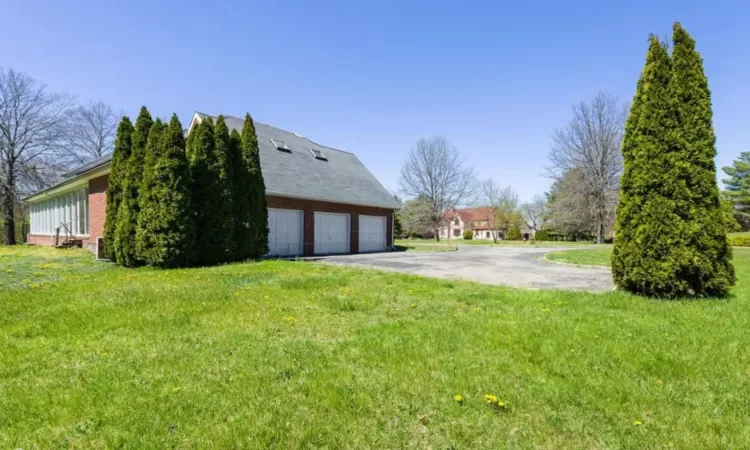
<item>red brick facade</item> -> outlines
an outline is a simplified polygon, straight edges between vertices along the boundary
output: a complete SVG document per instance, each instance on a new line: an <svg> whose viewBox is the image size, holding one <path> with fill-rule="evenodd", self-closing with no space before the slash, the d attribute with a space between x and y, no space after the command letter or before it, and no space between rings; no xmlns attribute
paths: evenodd
<svg viewBox="0 0 750 450"><path fill-rule="evenodd" d="M88 185L89 192L88 197L88 226L89 232L88 236L76 236L75 238L83 240L83 247L95 252L96 250L96 241L98 237L102 237L106 212L106 193L108 182L108 174L100 177L89 180ZM55 245L55 236L28 234L28 243L38 245Z"/></svg>
<svg viewBox="0 0 750 450"><path fill-rule="evenodd" d="M304 219L304 256L310 256L314 254L314 211L324 212L350 214L350 253L359 253L359 236L359 215L380 216L385 216L387 221L386 230L386 242L392 245L393 215L393 210L381 208L342 204L319 201L297 199L285 197L267 196L268 206L270 208L303 210Z"/></svg>
<svg viewBox="0 0 750 450"><path fill-rule="evenodd" d="M268 207L273 208L302 210L304 217L304 256L310 256L314 254L314 211L350 214L350 253L358 253L359 237L359 215L380 216L386 217L386 242L392 245L393 215L393 210L382 208L342 204L274 196L267 196ZM89 180L89 193L88 218L89 235L81 237L85 248L95 251L97 238L102 237L106 212L106 195L108 175ZM28 234L28 244L47 245L54 245L54 236Z"/></svg>

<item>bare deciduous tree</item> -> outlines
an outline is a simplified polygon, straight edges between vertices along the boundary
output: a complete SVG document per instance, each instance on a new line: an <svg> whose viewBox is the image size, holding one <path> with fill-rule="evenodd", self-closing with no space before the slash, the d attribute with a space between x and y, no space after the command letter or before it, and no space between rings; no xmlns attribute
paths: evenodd
<svg viewBox="0 0 750 450"><path fill-rule="evenodd" d="M519 195L510 186L502 187L493 180L487 180L482 185L481 200L482 208L479 210L485 212L485 219L492 230L491 234L494 242L497 242L498 238L507 234L508 229L512 226L517 224L519 217Z"/></svg>
<svg viewBox="0 0 750 450"><path fill-rule="evenodd" d="M439 240L439 231L444 222L446 213L466 202L472 197L476 190L475 178L473 168L467 166L465 159L459 152L447 139L440 137L434 137L427 139L420 139L410 151L406 161L400 172L401 176L400 185L402 192L408 196L421 199L429 204L431 208L429 222L437 240Z"/></svg>
<svg viewBox="0 0 750 450"><path fill-rule="evenodd" d="M576 194L584 198L594 220L594 227L598 244L603 242L607 217L614 213L617 203L619 181L623 168L621 145L624 133L624 126L627 115L627 106L616 98L601 92L590 102L583 102L573 107L573 117L567 127L554 133L552 149L549 158L552 164L549 170L554 178L559 180L573 169L577 170L580 183Z"/></svg>
<svg viewBox="0 0 750 450"><path fill-rule="evenodd" d="M5 243L9 245L15 244L15 206L19 203L21 195L40 189L49 183L64 169L58 157L66 132L71 102L69 97L59 94L49 93L44 85L39 85L31 78L25 74L0 68L0 198L2 204L5 233Z"/></svg>
<svg viewBox="0 0 750 450"><path fill-rule="evenodd" d="M532 201L524 203L521 207L521 214L528 228L535 232L541 230L544 224L547 214L549 213L546 199L537 193L532 200Z"/></svg>
<svg viewBox="0 0 750 450"><path fill-rule="evenodd" d="M75 164L83 164L94 159L99 158L112 151L118 122L122 114L116 114L110 106L102 102L94 102L87 105L83 105L76 108L72 116L68 137L69 141L71 162Z"/></svg>

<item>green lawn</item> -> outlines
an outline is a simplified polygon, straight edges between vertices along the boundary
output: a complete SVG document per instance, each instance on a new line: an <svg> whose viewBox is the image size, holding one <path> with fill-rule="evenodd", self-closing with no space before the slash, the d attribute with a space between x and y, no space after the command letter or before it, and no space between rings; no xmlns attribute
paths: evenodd
<svg viewBox="0 0 750 450"><path fill-rule="evenodd" d="M546 255L546 259L552 261L578 265L603 266L610 266L612 251L612 245L599 245L599 246L581 249L568 250L550 253Z"/></svg>
<svg viewBox="0 0 750 450"><path fill-rule="evenodd" d="M411 246L422 245L472 245L495 246L520 246L543 247L568 247L587 246L596 245L592 242L554 241L511 241L499 240L496 244L491 240L465 240L459 239L435 241L434 239L395 239L395 245L407 245Z"/></svg>
<svg viewBox="0 0 750 450"><path fill-rule="evenodd" d="M750 250L734 251L740 283L727 300L655 301L620 293L588 294L553 291L528 291L305 262L276 261L168 271L122 269L106 263L94 263L84 251L0 247L0 448L438 448L750 448ZM504 408L486 404L485 393L507 403Z"/></svg>

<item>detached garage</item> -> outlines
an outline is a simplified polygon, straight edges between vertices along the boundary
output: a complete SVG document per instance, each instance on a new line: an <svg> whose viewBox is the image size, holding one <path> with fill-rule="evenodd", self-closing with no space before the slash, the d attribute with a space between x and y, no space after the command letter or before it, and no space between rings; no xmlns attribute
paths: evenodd
<svg viewBox="0 0 750 450"><path fill-rule="evenodd" d="M400 206L354 154L321 145L299 134L255 122L262 171L265 184L268 209L269 249L268 256L281 257L385 251L391 249L393 244L393 214ZM68 217L65 208L71 203L64 200L75 197L80 205L73 226L75 238L94 251L102 238L106 209L106 192L111 160L109 155L83 166L68 174L60 184L30 196L25 200L31 204L32 233L28 237L28 243L55 245L55 229L60 227L63 220L50 218ZM227 127L242 132L244 119L225 115ZM209 116L195 112L188 132L205 118Z"/></svg>

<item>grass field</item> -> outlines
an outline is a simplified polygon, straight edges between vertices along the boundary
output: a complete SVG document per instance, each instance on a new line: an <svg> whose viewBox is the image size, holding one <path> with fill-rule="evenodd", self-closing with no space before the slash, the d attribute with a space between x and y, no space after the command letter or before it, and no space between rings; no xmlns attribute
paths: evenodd
<svg viewBox="0 0 750 450"><path fill-rule="evenodd" d="M601 294L521 290L303 262L273 261L208 268L161 271L149 269L128 270L93 261L84 251L13 247L0 250L0 448L436 448L749 448L750 440L750 250L734 251L740 284L727 300L655 301L616 292Z"/></svg>
<svg viewBox="0 0 750 450"><path fill-rule="evenodd" d="M545 258L550 261L567 263L577 265L600 266L610 266L612 253L612 245L599 245L599 246L582 249L566 250L547 254Z"/></svg>
<svg viewBox="0 0 750 450"><path fill-rule="evenodd" d="M568 247L587 246L596 245L592 242L554 241L509 241L499 240L496 244L491 240L464 240L460 239L435 241L434 239L399 239L395 240L395 245L407 245L411 246L422 245L469 245L492 246L505 246L558 247Z"/></svg>

